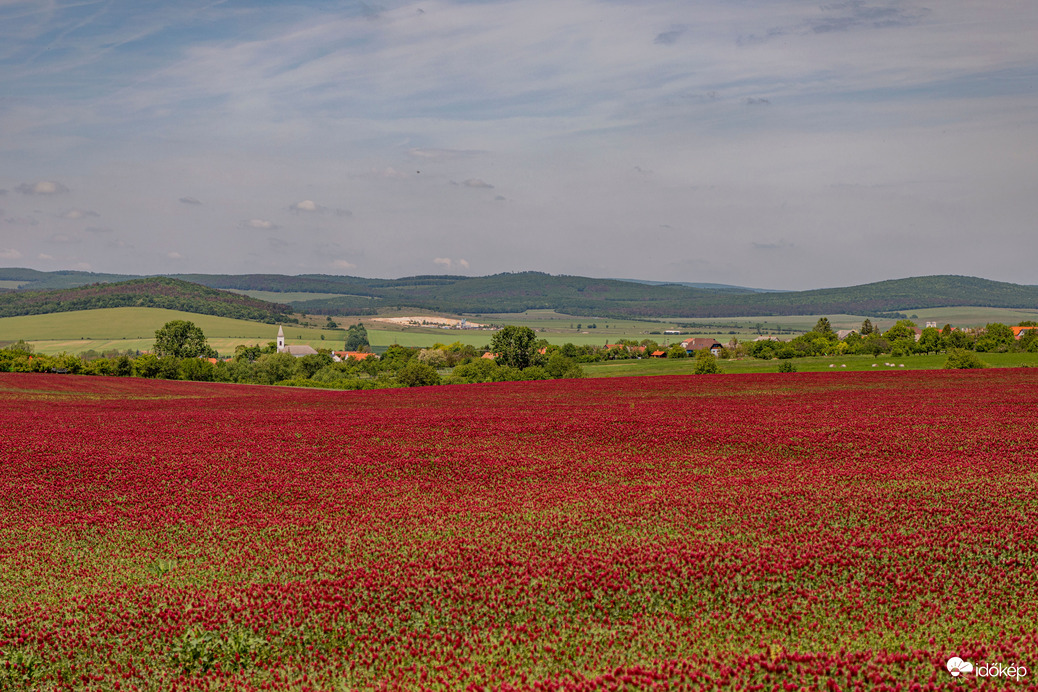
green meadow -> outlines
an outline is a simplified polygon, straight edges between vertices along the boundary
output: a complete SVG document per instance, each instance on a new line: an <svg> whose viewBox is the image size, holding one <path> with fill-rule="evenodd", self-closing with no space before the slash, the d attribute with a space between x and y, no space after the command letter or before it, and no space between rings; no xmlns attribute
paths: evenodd
<svg viewBox="0 0 1038 692"><path fill-rule="evenodd" d="M929 370L941 369L948 356L944 354L931 354L902 357L859 355L850 356L797 358L789 360L799 372L820 372ZM583 364L582 367L587 377L606 377L691 374L693 370L694 358L677 359L636 359ZM781 360L762 360L749 358L744 360L720 360L719 365L723 374L778 372ZM1013 367L1038 367L1038 353L979 353L980 359L992 367L1006 368Z"/></svg>
<svg viewBox="0 0 1038 692"><path fill-rule="evenodd" d="M103 309L0 318L0 343L22 339L33 344L37 351L44 354L77 353L88 350L103 351L112 349L149 351L153 345L155 331L171 320L188 320L200 327L212 345L223 355L231 355L238 344L265 344L276 339L277 325L155 308L109 308ZM322 344L341 346L345 334L344 330L328 330L288 325L285 332L288 343L308 343L318 348Z"/></svg>
<svg viewBox="0 0 1038 692"><path fill-rule="evenodd" d="M105 309L0 318L0 343L25 339L43 354L78 353L89 350L151 350L155 331L170 320L188 320L198 325L221 355L230 356L238 344L265 344L276 339L277 325L154 308L110 308ZM472 323L528 326L551 344L603 345L623 339L652 339L663 345L674 344L690 336L712 337L721 341L753 339L760 332L781 334L784 339L811 329L820 316L716 318L693 320L631 320L563 315L550 310L534 310L521 313L487 314L467 317ZM406 326L376 321L370 317L337 317L338 329L321 329L322 317L316 318L311 326L284 325L288 344L308 344L316 348L343 348L346 327L357 322L364 322L372 348L379 352L394 344L415 348L458 342L479 348L490 344L492 331L445 329L428 326ZM928 321L959 326L976 326L994 322L1014 324L1027 319L1038 319L1038 311L1011 310L994 308L941 308L911 313L919 325ZM684 361L644 361L602 363L588 370L592 376L605 376L618 372L622 374L665 374L671 367L680 370ZM864 318L850 315L827 316L835 329L857 328ZM862 365L849 356L834 364L836 368L855 369L871 368L871 358ZM740 371L758 371L777 366L748 361L730 366ZM797 359L799 370L828 368L830 360L809 363L812 359ZM913 356L905 360L905 368L934 367L923 363L925 356ZM893 320L873 319L873 323L883 330L893 324ZM391 315L413 314L404 310L395 310ZM681 334L663 334L667 330L679 330ZM414 315L429 314L425 311L413 311ZM1000 358L1011 354L992 354Z"/></svg>

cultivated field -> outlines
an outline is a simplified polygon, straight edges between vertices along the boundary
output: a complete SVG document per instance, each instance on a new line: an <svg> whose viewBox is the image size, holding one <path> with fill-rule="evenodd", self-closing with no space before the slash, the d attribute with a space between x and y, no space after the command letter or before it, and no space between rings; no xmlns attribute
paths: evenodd
<svg viewBox="0 0 1038 692"><path fill-rule="evenodd" d="M151 350L155 331L171 319L185 319L199 325L211 343L224 356L232 355L237 344L264 345L276 337L277 328L268 324L152 308L113 308L28 316L0 318L0 342L23 339L33 344L38 352L52 355L67 351L73 354L92 349L99 352L111 349ZM661 344L673 344L690 335L716 338L725 343L731 339L746 340L756 337L758 324L764 333L776 333L787 339L810 330L821 316L718 318L703 320L651 321L562 315L548 309L517 313L470 316L470 321L493 324L528 326L551 344L603 345L623 339L652 339ZM433 327L395 325L369 317L335 317L336 323L343 328L360 321L365 324L372 347L379 352L394 344L411 347L428 347L438 342L446 344L458 342L480 348L490 344L491 331L443 329ZM918 325L930 320L962 326L978 326L997 321L1008 324L1038 317L1036 312L990 308L951 308L918 312ZM286 325L286 337L289 344L308 344L316 348L342 348L345 330ZM860 327L863 318L859 316L827 315L835 329ZM879 329L887 329L895 320L872 319ZM680 329L684 335L665 335L663 330ZM391 310L384 317L398 317L406 311ZM318 316L310 322L319 326L326 318Z"/></svg>
<svg viewBox="0 0 1038 692"><path fill-rule="evenodd" d="M155 308L109 308L103 309L0 318L0 341L24 340L33 344L38 352L48 354L64 352L77 353L91 349L99 352L110 349L152 350L155 331L171 320L189 320L202 329L211 345L224 355L232 355L237 344L265 344L276 339L277 325ZM323 330L286 324L285 333L290 343L332 344L341 348L345 333L341 330Z"/></svg>
<svg viewBox="0 0 1038 692"><path fill-rule="evenodd" d="M345 393L267 387L52 375L0 374L0 575L0 689L572 689L1034 689L1035 671L996 678L952 677L945 664L957 656L985 671L1038 667L1038 477L1036 473L1038 369L637 378L468 385Z"/></svg>

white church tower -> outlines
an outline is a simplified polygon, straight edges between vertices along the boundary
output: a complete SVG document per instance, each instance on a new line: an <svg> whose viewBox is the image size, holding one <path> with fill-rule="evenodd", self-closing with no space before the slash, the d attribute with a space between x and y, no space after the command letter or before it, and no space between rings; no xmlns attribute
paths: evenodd
<svg viewBox="0 0 1038 692"><path fill-rule="evenodd" d="M282 353L286 351L285 344L285 338L283 329L279 324L279 328L277 336L277 352Z"/></svg>

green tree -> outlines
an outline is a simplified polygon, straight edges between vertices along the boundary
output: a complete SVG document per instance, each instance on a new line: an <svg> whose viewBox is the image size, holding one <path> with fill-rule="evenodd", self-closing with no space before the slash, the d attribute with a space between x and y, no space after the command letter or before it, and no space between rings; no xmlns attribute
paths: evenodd
<svg viewBox="0 0 1038 692"><path fill-rule="evenodd" d="M159 370L159 359L153 354L144 354L133 360L133 369L134 373L137 377L148 378L154 378L158 376Z"/></svg>
<svg viewBox="0 0 1038 692"><path fill-rule="evenodd" d="M890 342L894 342L900 339L908 338L915 339L917 325L913 322L909 320L899 320L882 336Z"/></svg>
<svg viewBox="0 0 1038 692"><path fill-rule="evenodd" d="M216 367L207 360L196 358L187 358L180 361L179 372L180 379L194 381L212 382L215 378Z"/></svg>
<svg viewBox="0 0 1038 692"><path fill-rule="evenodd" d="M397 373L397 380L405 386L410 387L437 385L441 383L440 377L435 367L422 362L417 359L412 359L403 367Z"/></svg>
<svg viewBox="0 0 1038 692"><path fill-rule="evenodd" d="M133 365L131 359L126 355L121 355L113 362L113 374L122 377L128 377L133 375Z"/></svg>
<svg viewBox="0 0 1038 692"><path fill-rule="evenodd" d="M581 378L584 374L582 369L573 358L568 357L559 352L550 354L544 369L549 376L554 379L571 378Z"/></svg>
<svg viewBox="0 0 1038 692"><path fill-rule="evenodd" d="M326 353L318 353L316 354L310 354L298 359L298 368L302 376L306 378L311 378L320 370L334 362L332 356Z"/></svg>
<svg viewBox="0 0 1038 692"><path fill-rule="evenodd" d="M827 338L835 335L828 317L820 317L813 330L822 336Z"/></svg>
<svg viewBox="0 0 1038 692"><path fill-rule="evenodd" d="M21 339L7 346L4 350L14 353L30 355L34 353L34 346L31 344Z"/></svg>
<svg viewBox="0 0 1038 692"><path fill-rule="evenodd" d="M178 358L216 357L216 351L208 345L206 338L201 329L189 321L181 320L168 321L162 328L156 330L154 351L159 356L171 356Z"/></svg>
<svg viewBox="0 0 1038 692"><path fill-rule="evenodd" d="M479 359L457 366L446 380L448 384L459 384L503 381L504 377L500 367L491 359Z"/></svg>
<svg viewBox="0 0 1038 692"><path fill-rule="evenodd" d="M718 365L717 360L709 350L703 349L696 353L693 370L694 374L713 374L721 372Z"/></svg>
<svg viewBox="0 0 1038 692"><path fill-rule="evenodd" d="M367 331L362 323L350 326L347 330L345 341L345 350L350 351L364 351L370 346Z"/></svg>
<svg viewBox="0 0 1038 692"><path fill-rule="evenodd" d="M943 339L939 330L934 327L928 327L923 330L917 345L918 350L924 353L937 352L943 349Z"/></svg>
<svg viewBox="0 0 1038 692"><path fill-rule="evenodd" d="M180 367L181 359L173 356L165 356L158 359L158 370L157 377L163 379L175 380L180 379Z"/></svg>
<svg viewBox="0 0 1038 692"><path fill-rule="evenodd" d="M418 355L421 349L412 348L408 348L395 344L388 348L379 361L380 365L380 370L396 370L402 367L407 363ZM369 357L362 362L365 364L373 360Z"/></svg>
<svg viewBox="0 0 1038 692"><path fill-rule="evenodd" d="M296 375L298 367L297 359L288 353L263 354L256 362L254 375L261 384L274 384L281 381L290 379Z"/></svg>
<svg viewBox="0 0 1038 692"><path fill-rule="evenodd" d="M875 329L870 319L866 318L863 322L860 329L860 333L863 337L872 334L875 330Z"/></svg>
<svg viewBox="0 0 1038 692"><path fill-rule="evenodd" d="M531 365L534 357L536 338L535 332L530 327L509 325L503 328L495 333L491 339L490 350L495 354L499 365L508 366L521 370Z"/></svg>
<svg viewBox="0 0 1038 692"><path fill-rule="evenodd" d="M1015 336L1011 328L1005 324L999 323L990 323L986 325L982 338L990 342L993 345L985 350L992 351L1004 352L1012 349L1017 346ZM980 350L978 338L978 346L977 350Z"/></svg>
<svg viewBox="0 0 1038 692"><path fill-rule="evenodd" d="M974 344L974 334L966 332L960 329L956 329L949 334L946 338L947 347L961 349L972 349Z"/></svg>
<svg viewBox="0 0 1038 692"><path fill-rule="evenodd" d="M242 361L251 362L256 360L262 353L262 348L258 345L248 345L240 344L235 347L234 358L235 361Z"/></svg>

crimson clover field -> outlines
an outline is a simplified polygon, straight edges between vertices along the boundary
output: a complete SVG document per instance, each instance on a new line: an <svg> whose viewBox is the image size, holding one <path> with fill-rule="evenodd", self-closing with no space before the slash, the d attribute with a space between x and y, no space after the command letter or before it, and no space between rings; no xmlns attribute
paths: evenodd
<svg viewBox="0 0 1038 692"><path fill-rule="evenodd" d="M1038 369L632 378L489 384L355 392L50 375L0 373L0 689L758 689L1035 689L1038 670L1020 679L949 675L948 658L1038 666Z"/></svg>

